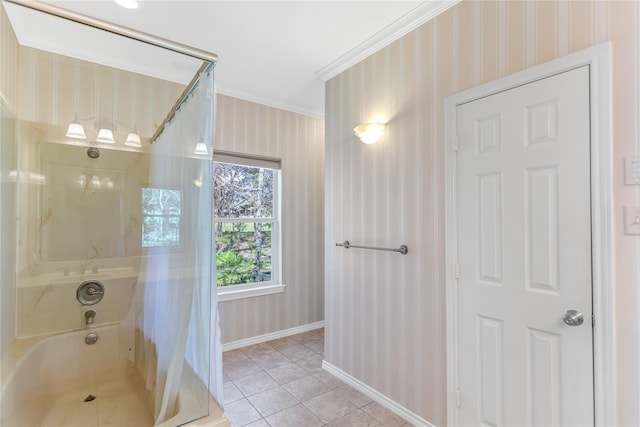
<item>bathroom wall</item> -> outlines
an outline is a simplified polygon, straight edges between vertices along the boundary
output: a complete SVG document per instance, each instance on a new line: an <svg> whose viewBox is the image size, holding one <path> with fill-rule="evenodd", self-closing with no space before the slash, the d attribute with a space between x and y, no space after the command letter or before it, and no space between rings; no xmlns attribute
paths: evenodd
<svg viewBox="0 0 640 427"><path fill-rule="evenodd" d="M117 277L101 278L110 290L97 308L96 324L121 320L128 308L143 251L141 247L141 188L149 183L149 138L185 88L181 85L31 48L19 46L17 58L19 97L17 101L19 144L18 169L20 178L18 186L19 198L17 221L17 334L22 337L83 327L82 308L72 296L80 283L93 277L83 274L97 268L118 268ZM88 140L74 140L64 136L69 123L74 120L76 113L88 136ZM94 143L100 126L114 128L115 146ZM130 148L123 145L128 132L134 129L142 136L143 148ZM95 160L89 159L85 152L89 144L100 146L101 156ZM91 184L93 176L100 180L100 189ZM83 175L86 181L83 186L80 182Z"/></svg>
<svg viewBox="0 0 640 427"><path fill-rule="evenodd" d="M17 92L17 54L18 44L5 13L4 7L0 3L0 62L0 383L4 380L9 371L8 367L10 344L15 334L15 257L14 253L15 241L15 214L15 182L10 181L10 172L16 170L15 161L16 154L15 121L15 104Z"/></svg>
<svg viewBox="0 0 640 427"><path fill-rule="evenodd" d="M607 40L613 41L613 77L614 205L617 320L616 325L618 425L640 425L640 350L639 310L640 250L639 237L623 234L623 205L640 205L640 187L623 185L623 157L638 157L640 150L640 66L640 3L619 1L597 2L578 1L532 2L464 1L432 21L425 24L329 81L326 86L326 148L325 359L435 425L446 425L446 389L444 217L444 98L451 94ZM388 122L382 141L366 147L351 135L354 125L370 121ZM391 247L408 244L408 256L335 248L333 243L345 240Z"/></svg>
<svg viewBox="0 0 640 427"><path fill-rule="evenodd" d="M144 160L135 153L149 152L148 140L185 87L181 85L31 48L21 46L19 50L19 83L21 95L18 101L18 115L21 124L20 167L25 178L20 185L19 229L18 270L21 276L44 271L42 265L52 261L85 260L95 258L131 257L141 255L139 241L140 210L130 203L121 227L132 232L122 237L126 249L113 247L116 243L109 241L113 234L106 233L89 235L83 252L78 239L56 239L54 251L43 245L52 235L52 220L77 216L77 207L72 203L63 203L53 211L41 198L47 197L46 174L57 167L62 167L61 159L69 155L51 156L41 152L44 145L51 151L58 144L69 144L80 150L79 146L85 146L96 138L98 128L104 125L115 129L116 147L102 146L104 152L118 159L90 161L85 156L75 167L103 169L101 173L117 175L123 182L131 178L131 170L140 177L134 186L125 184L121 188L126 199L139 198L140 187L148 173L148 159ZM76 115L85 128L89 140L80 142L65 137L66 128ZM143 148L131 149L123 145L128 132L137 129L143 140ZM77 229L76 234L87 236L86 230ZM122 154L115 153L109 148L115 148ZM84 252L75 257L70 254Z"/></svg>
<svg viewBox="0 0 640 427"><path fill-rule="evenodd" d="M222 342L226 343L317 322L323 320L323 238L324 228L323 214L324 120L289 112L218 94L217 104L215 149L282 159L282 250L283 282L287 287L283 293L237 300L220 302L219 307Z"/></svg>

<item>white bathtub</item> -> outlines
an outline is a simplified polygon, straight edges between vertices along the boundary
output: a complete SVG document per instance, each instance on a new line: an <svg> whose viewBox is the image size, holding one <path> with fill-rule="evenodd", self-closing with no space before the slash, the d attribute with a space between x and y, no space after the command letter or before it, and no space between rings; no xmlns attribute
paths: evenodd
<svg viewBox="0 0 640 427"><path fill-rule="evenodd" d="M51 427L74 426L119 426L144 427L153 425L153 414L148 404L146 390L128 361L121 357L118 348L118 325L111 325L67 333L40 339L21 356L14 369L2 386L0 398L0 423L3 427L24 426L32 427L43 426ZM215 402L208 395L206 388L186 363L178 401L178 414L160 426L172 427L184 424L198 417L208 416L189 425L224 426L230 425ZM99 340L93 345L85 345L84 338L89 332L98 333ZM95 396L94 400L83 402L90 395Z"/></svg>

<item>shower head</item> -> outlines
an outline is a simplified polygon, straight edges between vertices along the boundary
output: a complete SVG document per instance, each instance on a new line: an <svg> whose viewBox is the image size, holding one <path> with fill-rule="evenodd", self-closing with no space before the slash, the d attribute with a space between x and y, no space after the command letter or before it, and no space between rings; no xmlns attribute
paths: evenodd
<svg viewBox="0 0 640 427"><path fill-rule="evenodd" d="M98 148L92 147L87 150L87 156L92 159L96 159L100 157L100 151Z"/></svg>

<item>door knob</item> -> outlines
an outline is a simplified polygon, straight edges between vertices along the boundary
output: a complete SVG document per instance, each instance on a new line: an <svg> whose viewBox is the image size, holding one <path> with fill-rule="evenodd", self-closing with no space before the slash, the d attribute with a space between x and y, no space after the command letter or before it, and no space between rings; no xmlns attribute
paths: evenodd
<svg viewBox="0 0 640 427"><path fill-rule="evenodd" d="M576 310L568 310L564 315L563 319L564 323L570 326L579 326L584 322L584 318L582 313Z"/></svg>

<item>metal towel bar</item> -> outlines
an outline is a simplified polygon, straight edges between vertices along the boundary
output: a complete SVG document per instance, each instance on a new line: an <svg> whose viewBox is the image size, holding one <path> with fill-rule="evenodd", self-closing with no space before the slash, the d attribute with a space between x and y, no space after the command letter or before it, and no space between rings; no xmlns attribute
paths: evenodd
<svg viewBox="0 0 640 427"><path fill-rule="evenodd" d="M404 244L397 248L387 248L373 247L367 246L353 245L347 240L342 243L336 243L336 246L340 246L346 249L353 248L358 248L376 250L386 251L397 252L405 256L408 252L408 247Z"/></svg>

